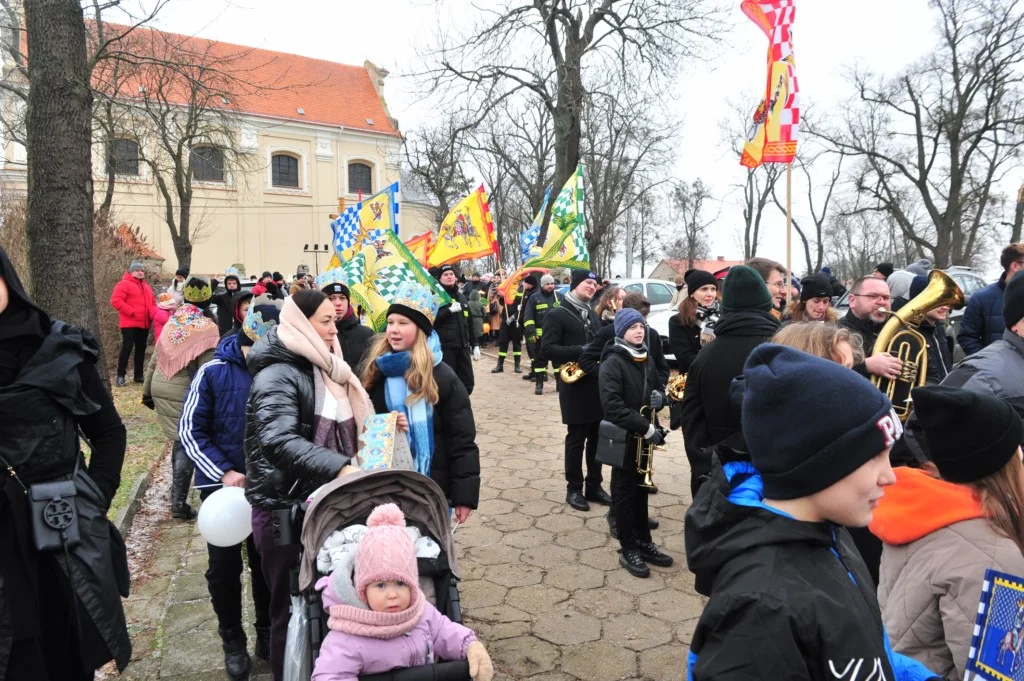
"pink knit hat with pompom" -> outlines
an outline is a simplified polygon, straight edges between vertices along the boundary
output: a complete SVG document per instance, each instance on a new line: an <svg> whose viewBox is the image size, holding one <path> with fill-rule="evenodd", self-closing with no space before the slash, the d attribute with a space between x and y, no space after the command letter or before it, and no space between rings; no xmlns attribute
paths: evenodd
<svg viewBox="0 0 1024 681"><path fill-rule="evenodd" d="M360 542L355 561L355 583L359 599L366 603L366 588L373 583L390 580L399 580L412 587L414 591L418 590L418 569L413 542L406 529L405 517L397 505L389 503L376 507L369 516L367 523L368 531Z"/></svg>

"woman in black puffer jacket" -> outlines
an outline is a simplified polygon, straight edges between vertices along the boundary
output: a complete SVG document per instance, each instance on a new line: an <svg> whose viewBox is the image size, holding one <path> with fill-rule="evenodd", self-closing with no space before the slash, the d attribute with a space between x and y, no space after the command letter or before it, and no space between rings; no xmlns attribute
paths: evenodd
<svg viewBox="0 0 1024 681"><path fill-rule="evenodd" d="M246 496L253 508L253 539L260 556L260 565L271 594L270 662L275 681L281 680L290 601L289 573L301 551L301 545L276 545L273 512L288 508L305 500L311 492L332 479L356 470L350 463L358 450L358 435L367 416L373 413L369 399L350 366L341 358L333 304L319 291L303 290L286 300L280 314L281 323L268 331L253 347L246 361L253 379L246 410Z"/></svg>

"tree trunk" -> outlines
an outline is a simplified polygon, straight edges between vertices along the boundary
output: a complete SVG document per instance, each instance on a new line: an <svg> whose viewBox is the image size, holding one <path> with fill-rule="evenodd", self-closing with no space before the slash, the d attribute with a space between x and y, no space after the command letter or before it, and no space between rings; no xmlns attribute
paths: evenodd
<svg viewBox="0 0 1024 681"><path fill-rule="evenodd" d="M93 198L91 129L92 99L86 53L86 33L82 9L78 0L33 0L24 4L28 43L32 56L28 64L30 83L27 114L28 194L27 230L33 299L54 318L84 327L94 334L99 334L93 271Z"/></svg>
<svg viewBox="0 0 1024 681"><path fill-rule="evenodd" d="M1016 243L1020 242L1022 234L1022 225L1024 225L1024 185L1023 183L1018 192L1015 209L1014 220L1011 226L1011 232L1010 243Z"/></svg>
<svg viewBox="0 0 1024 681"><path fill-rule="evenodd" d="M190 208L191 201L183 201L179 211L179 217L178 234L172 234L172 241L179 268L185 268L191 272L191 259L193 248L191 241L190 226L191 213Z"/></svg>

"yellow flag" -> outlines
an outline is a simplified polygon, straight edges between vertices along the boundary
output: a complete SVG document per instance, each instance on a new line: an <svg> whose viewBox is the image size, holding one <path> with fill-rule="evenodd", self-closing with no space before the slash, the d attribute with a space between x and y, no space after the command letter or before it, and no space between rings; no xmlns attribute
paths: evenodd
<svg viewBox="0 0 1024 681"><path fill-rule="evenodd" d="M498 248L486 193L482 184L477 190L463 199L451 210L442 223L439 229L436 242L427 253L427 267L434 267L459 261L474 259L498 252Z"/></svg>

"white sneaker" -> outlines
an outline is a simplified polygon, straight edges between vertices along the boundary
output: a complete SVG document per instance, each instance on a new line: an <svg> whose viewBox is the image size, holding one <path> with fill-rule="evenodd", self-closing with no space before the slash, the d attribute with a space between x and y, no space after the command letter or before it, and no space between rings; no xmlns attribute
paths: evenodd
<svg viewBox="0 0 1024 681"><path fill-rule="evenodd" d="M473 358L474 362L479 360L481 355L479 346L475 346L473 350Z"/></svg>

